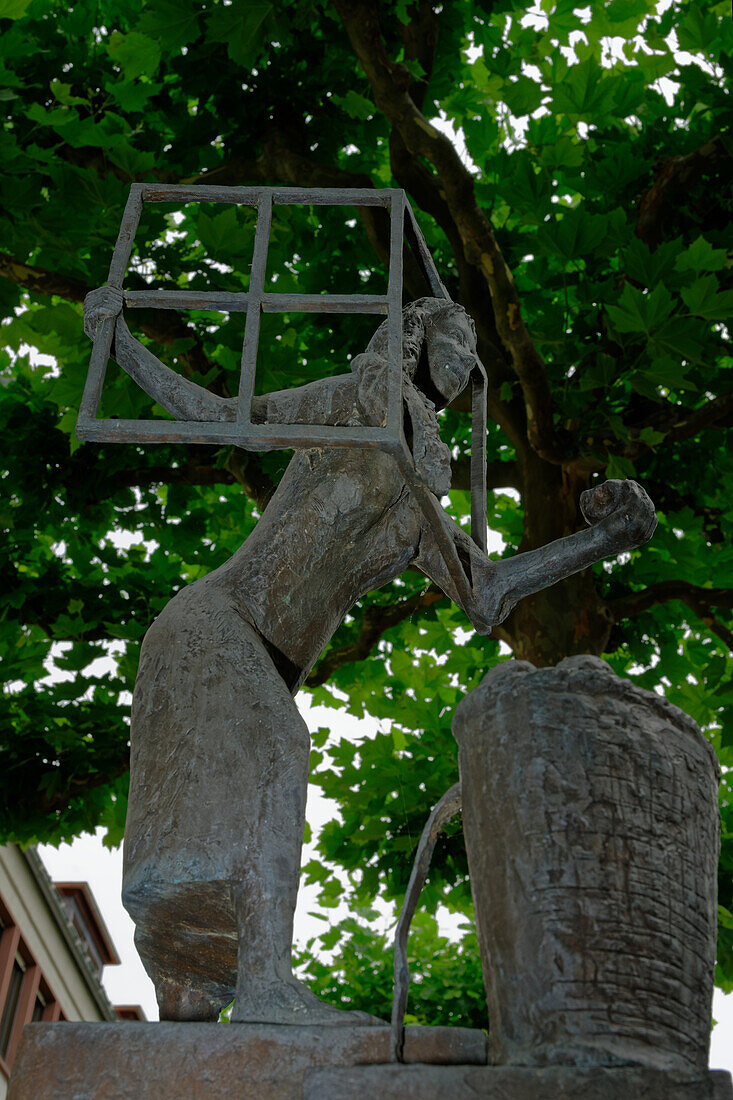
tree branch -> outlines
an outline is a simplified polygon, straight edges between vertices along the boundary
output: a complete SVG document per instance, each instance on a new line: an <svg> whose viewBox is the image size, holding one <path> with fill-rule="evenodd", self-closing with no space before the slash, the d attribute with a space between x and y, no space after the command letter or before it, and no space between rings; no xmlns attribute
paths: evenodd
<svg viewBox="0 0 733 1100"><path fill-rule="evenodd" d="M71 776L63 787L52 794L41 791L34 792L32 799L22 798L12 805L12 816L15 821L25 818L36 819L39 815L47 816L67 810L72 800L102 786L106 786L129 771L130 764L129 749L121 754L114 766L78 776ZM60 766L63 768L63 758Z"/></svg>
<svg viewBox="0 0 733 1100"><path fill-rule="evenodd" d="M348 171L334 166L323 164L298 149L287 134L273 126L266 135L262 150L257 160L234 158L219 167L190 178L184 182L199 184L236 185L246 179L266 183L282 183L300 186L329 188L333 187L374 188L374 182L368 174ZM377 256L386 265L389 259L389 216L380 207L355 207L364 226L370 243ZM414 257L408 253L405 257L404 282L411 296L416 299L425 293L425 280Z"/></svg>
<svg viewBox="0 0 733 1100"><path fill-rule="evenodd" d="M17 285L33 293L58 296L74 302L81 302L92 287L76 278L29 265L14 258L5 253L0 253L0 276L8 279Z"/></svg>
<svg viewBox="0 0 733 1100"><path fill-rule="evenodd" d="M660 413L649 418L647 425L658 431L664 431L666 435L665 444L681 442L694 436L700 431L707 428L728 426L733 418L733 392L714 397L696 410L674 406L670 409L660 410Z"/></svg>
<svg viewBox="0 0 733 1100"><path fill-rule="evenodd" d="M629 428L631 434L629 440L619 440L614 444L602 429L597 440L592 437L588 440L588 446L603 443L603 452L596 454L582 455L568 463L568 467L579 473L591 474L601 471L607 466L608 458L615 455L635 461L655 446L665 447L694 437L702 430L729 427L733 421L733 391L711 399L696 410L668 404L646 418L642 429ZM639 431L649 427L665 435L665 439L653 445L638 438Z"/></svg>
<svg viewBox="0 0 733 1100"><path fill-rule="evenodd" d="M606 603L616 622L635 616L661 603L677 600L684 603L695 615L733 651L733 631L712 614L711 608L716 607L728 609L733 608L733 589L707 588L680 581L662 581L636 592L629 592L625 596L613 599Z"/></svg>
<svg viewBox="0 0 733 1100"><path fill-rule="evenodd" d="M187 372L205 374L211 370L212 364L204 352L202 343L196 331L172 311L159 311L143 310L138 315L140 330L147 336L163 346L170 346L179 340L194 340L193 347L178 354L177 358ZM4 253L0 253L0 276L7 278L29 292L36 294L60 296L71 302L82 302L88 293L94 288L74 277L67 276L22 262Z"/></svg>
<svg viewBox="0 0 733 1100"><path fill-rule="evenodd" d="M719 134L689 154L665 159L657 167L653 184L641 197L639 203L636 230L637 236L652 247L657 246L663 237L665 213L673 203L676 192L688 187L696 177L708 176L713 168L731 158L723 143L723 136Z"/></svg>
<svg viewBox="0 0 733 1100"><path fill-rule="evenodd" d="M334 5L372 89L377 106L397 131L411 156L424 158L435 168L458 231L466 259L481 271L489 289L497 331L521 384L527 411L529 442L541 457L558 464L564 458L554 431L550 385L543 360L535 348L522 317L519 298L513 278L500 250L489 222L477 203L472 176L462 163L452 143L425 118L409 94L411 77L404 65L391 62L387 56L380 30L377 5L371 0L334 0Z"/></svg>
<svg viewBox="0 0 733 1100"><path fill-rule="evenodd" d="M340 648L329 650L316 666L305 681L305 687L313 687L321 685L329 679L337 669L349 663L366 659L385 631L405 620L417 612L447 598L442 591L433 585L422 593L392 605L372 606L365 610L360 630L356 641Z"/></svg>

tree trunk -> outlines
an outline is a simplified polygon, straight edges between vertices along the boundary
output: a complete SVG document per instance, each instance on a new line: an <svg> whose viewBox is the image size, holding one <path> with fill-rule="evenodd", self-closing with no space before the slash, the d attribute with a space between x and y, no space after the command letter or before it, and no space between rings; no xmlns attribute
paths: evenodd
<svg viewBox="0 0 733 1100"><path fill-rule="evenodd" d="M528 660L537 667L549 667L567 656L582 654L601 655L606 648L613 623L612 615L599 596L591 570L586 570L522 600L503 625L503 632L517 659ZM562 467L548 463L532 453L520 466L524 509L524 535L519 548L520 552L534 549L582 529L585 522L579 507L580 494L590 486L590 479L572 474Z"/></svg>

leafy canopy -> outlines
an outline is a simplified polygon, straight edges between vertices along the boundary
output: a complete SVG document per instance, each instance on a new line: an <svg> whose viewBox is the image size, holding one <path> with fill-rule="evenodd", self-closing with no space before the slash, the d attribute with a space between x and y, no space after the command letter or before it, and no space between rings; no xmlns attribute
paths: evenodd
<svg viewBox="0 0 733 1100"><path fill-rule="evenodd" d="M526 601L490 638L475 637L462 615L414 572L362 600L333 639L307 685L315 701L376 719L374 734L358 744L322 730L314 736L314 778L341 811L320 836L320 858L305 869L328 906L346 891L362 906L380 893L399 902L427 809L458 776L449 720L457 703L508 650L545 665L574 652L603 653L617 671L665 694L704 726L725 766L733 764L731 663L733 564L730 475L732 260L731 249L733 33L727 2L674 0L662 11L650 0L620 0L580 8L570 0L543 0L533 11L511 1L295 0L106 0L69 6L45 0L0 0L0 299L6 348L0 353L3 517L1 651L7 684L0 749L0 821L6 841L62 840L102 823L117 844L124 824L128 710L141 636L175 590L222 563L252 530L288 459L205 447L78 445L73 429L90 350L81 326L81 300L104 281L130 181L405 187L449 291L473 313L490 379L489 522L509 555L576 530L579 492L602 477L639 477L659 507L660 527L651 545ZM248 210L202 205L146 208L126 285L246 289L253 228ZM385 281L386 225L368 212L289 208L274 220L269 271L271 286L308 292L379 289ZM372 331L365 318L266 317L260 387L266 391L342 371ZM137 334L177 370L224 395L236 384L242 317L141 311L130 316ZM721 784L722 821L720 983L733 988L733 822L729 771ZM460 830L442 841L426 901L463 911L469 902ZM444 415L442 431L457 457L450 506L461 522L468 515L467 407L459 401ZM112 370L102 411L126 417L156 413L146 396ZM360 985L359 1006L376 1010L378 975ZM414 270L407 266L407 294L426 292ZM366 933L350 925L342 934L361 950Z"/></svg>

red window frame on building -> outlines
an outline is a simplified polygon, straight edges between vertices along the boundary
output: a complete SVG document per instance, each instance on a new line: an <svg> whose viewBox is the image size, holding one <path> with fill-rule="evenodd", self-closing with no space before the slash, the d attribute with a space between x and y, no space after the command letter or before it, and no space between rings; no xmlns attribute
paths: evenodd
<svg viewBox="0 0 733 1100"><path fill-rule="evenodd" d="M0 987L0 1070L9 1078L23 1027L33 1020L52 1022L66 1019L56 998L38 963L24 940L19 927L6 905L0 900ZM19 969L22 973L19 983L13 980Z"/></svg>

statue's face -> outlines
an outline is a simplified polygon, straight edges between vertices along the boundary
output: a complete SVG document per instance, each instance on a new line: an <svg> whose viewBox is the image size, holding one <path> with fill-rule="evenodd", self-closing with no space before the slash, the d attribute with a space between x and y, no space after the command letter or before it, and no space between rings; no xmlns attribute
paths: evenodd
<svg viewBox="0 0 733 1100"><path fill-rule="evenodd" d="M448 405L466 387L472 370L477 362L476 340L467 317L461 310L450 310L442 317L439 313L427 327L426 334L426 348L431 380L435 388Z"/></svg>

